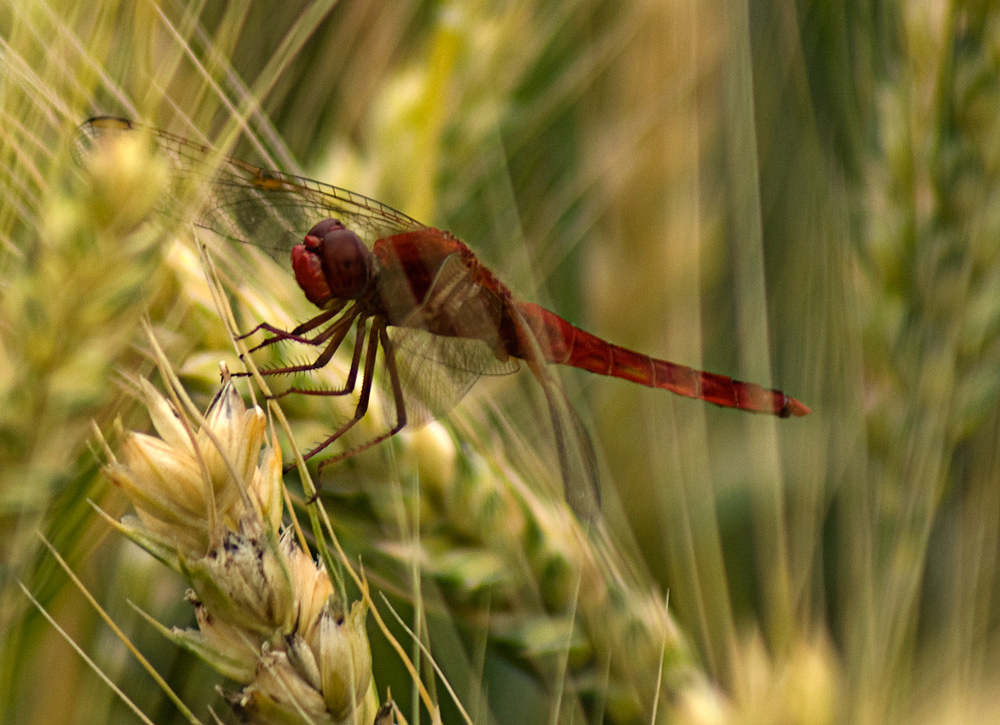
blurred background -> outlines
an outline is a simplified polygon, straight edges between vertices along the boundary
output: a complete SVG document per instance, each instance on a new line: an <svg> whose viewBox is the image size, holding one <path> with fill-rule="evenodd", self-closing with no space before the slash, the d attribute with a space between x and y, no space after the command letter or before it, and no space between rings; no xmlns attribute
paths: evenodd
<svg viewBox="0 0 1000 725"><path fill-rule="evenodd" d="M205 405L217 388L217 361L233 350L206 288L189 230L169 240L121 226L121 242L81 245L67 229L77 199L71 143L76 125L97 113L126 116L256 163L351 188L461 237L520 298L539 302L595 334L650 355L782 389L814 410L806 419L778 420L729 410L569 369L557 372L598 450L609 535L690 645L688 664L713 684L718 699L693 704L662 695L676 720L698 722L984 722L997 713L1000 328L1000 207L995 198L1000 157L1000 12L987 2L756 1L386 2L71 3L21 0L0 8L0 184L0 552L0 712L5 722L118 722L134 717L26 599L21 582L153 722L182 719L106 628L39 541L41 531L197 714L225 712L209 670L152 631L127 605L134 600L167 625L192 626L183 588L93 514L88 498L119 517L126 504L102 476L92 423L107 433L117 415L130 427L149 427L123 379L152 374L140 321L146 315L192 393ZM433 651L461 700L480 702L476 722L564 721L552 704L557 690L507 642L495 642L449 609L443 596L433 616L456 624ZM524 371L510 381L480 385L445 422L464 456L485 458L529 481L555 460L550 451L532 462L516 451L552 445L529 431L543 402ZM222 254L220 270L243 332L264 318L287 328L310 315L290 274L249 272ZM407 706L412 697L407 677L372 634L377 683ZM369 472L362 462L334 474L334 493ZM139 169L122 204L157 186ZM620 721L596 704L583 707L587 721ZM413 590L384 573L386 589Z"/></svg>

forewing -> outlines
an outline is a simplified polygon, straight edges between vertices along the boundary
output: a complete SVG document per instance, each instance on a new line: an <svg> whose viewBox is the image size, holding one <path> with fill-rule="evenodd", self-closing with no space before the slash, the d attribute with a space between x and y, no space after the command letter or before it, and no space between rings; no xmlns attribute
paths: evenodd
<svg viewBox="0 0 1000 725"><path fill-rule="evenodd" d="M520 368L517 359L498 360L491 349L481 340L437 336L419 329L392 327L387 331L393 344L397 369L403 391L409 425L416 425L444 416L464 397L475 382L483 375L505 375L516 371ZM391 394L383 390L384 403L391 404Z"/></svg>
<svg viewBox="0 0 1000 725"><path fill-rule="evenodd" d="M421 223L382 203L351 191L306 178L258 167L240 160L221 155L210 147L193 142L168 132L141 126L122 118L97 117L79 126L77 152L85 155L104 139L125 134L147 133L164 155L174 176L171 191L161 206L161 210L236 241L256 245L284 263L291 247L301 242L311 227L325 218L337 218L370 244L381 237L423 227Z"/></svg>

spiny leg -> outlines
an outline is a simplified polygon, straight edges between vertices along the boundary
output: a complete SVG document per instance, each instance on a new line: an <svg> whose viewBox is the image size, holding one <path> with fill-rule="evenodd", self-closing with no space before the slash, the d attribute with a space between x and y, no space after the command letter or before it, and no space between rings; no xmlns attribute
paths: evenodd
<svg viewBox="0 0 1000 725"><path fill-rule="evenodd" d="M312 389L292 387L271 397L275 399L291 394L296 394L320 396L338 396L352 393L355 386L365 334L364 330L366 318L360 316L357 321L357 326L351 365L343 386L336 389ZM316 360L311 364L307 365L293 366L279 370L262 371L262 374L273 374L277 372L299 372L324 367L329 361L343 340L346 333L347 325L338 339L332 341Z"/></svg>
<svg viewBox="0 0 1000 725"><path fill-rule="evenodd" d="M388 337L384 323L376 322L373 326L372 333L374 337L377 328L378 337L385 355L386 371L389 377L396 411L396 421L393 427L362 444L347 451L342 452L322 461L319 466L320 472L327 466L345 459L380 443L398 433L406 424L406 414L404 397L395 361L395 352L392 342ZM372 383L371 373L374 367L368 365L366 360L365 376L362 385L361 397L364 401L364 409L359 416L356 411L355 418L343 430L357 422L367 409L368 400ZM362 403L359 399L359 410Z"/></svg>
<svg viewBox="0 0 1000 725"><path fill-rule="evenodd" d="M363 418L367 411L379 341L379 323L375 322L369 334L368 343L366 349L362 385L354 416L318 445L304 455L303 459L308 460L316 455L332 444L349 430Z"/></svg>
<svg viewBox="0 0 1000 725"><path fill-rule="evenodd" d="M317 345L321 344L330 334L330 328L313 337L307 337L302 334L308 332L323 324L341 312L346 303L341 303L329 309L325 310L289 331L283 330L265 322L261 323L247 333L240 335L235 339L244 340L259 331L271 332L273 336L268 338L249 350L253 352L276 343L287 340L304 344Z"/></svg>
<svg viewBox="0 0 1000 725"><path fill-rule="evenodd" d="M316 369L326 364L342 343L356 310L351 310L344 318L336 321L327 328L311 338L302 336L297 333L306 332L322 324L339 313L344 305L339 305L323 312L288 332L279 329L267 323L262 323L249 332L236 338L242 340L260 330L264 330L276 333L248 351L252 353L260 349L285 340L316 346L323 344L330 338L335 338L311 365L289 366L259 370L262 375L288 374ZM235 372L232 377L250 377L250 372ZM324 362L318 364L319 359Z"/></svg>
<svg viewBox="0 0 1000 725"><path fill-rule="evenodd" d="M318 357L311 363L262 369L258 371L263 376L268 376L290 374L320 369L326 365L339 348L346 336L354 315L358 313L352 310L348 315L338 320L311 341L305 341L309 344L323 344L328 338L332 338ZM234 377L249 377L249 372L234 373ZM276 398L281 397L292 391L288 391L270 396ZM362 322L364 318L359 318L359 330ZM356 350L354 357L358 355Z"/></svg>

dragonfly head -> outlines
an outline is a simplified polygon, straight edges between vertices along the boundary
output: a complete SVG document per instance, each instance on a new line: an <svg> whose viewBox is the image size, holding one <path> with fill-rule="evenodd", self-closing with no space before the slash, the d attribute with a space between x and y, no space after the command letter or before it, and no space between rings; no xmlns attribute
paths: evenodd
<svg viewBox="0 0 1000 725"><path fill-rule="evenodd" d="M297 245L292 249L292 262L297 281L309 300L321 307L332 299L358 299L367 289L372 278L372 255L357 234L343 226L337 219L326 219L315 225L306 236L303 244Z"/></svg>

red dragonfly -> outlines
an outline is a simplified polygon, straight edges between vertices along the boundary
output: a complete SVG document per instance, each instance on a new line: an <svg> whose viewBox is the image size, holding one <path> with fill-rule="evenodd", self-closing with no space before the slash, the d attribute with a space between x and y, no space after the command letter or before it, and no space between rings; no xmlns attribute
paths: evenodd
<svg viewBox="0 0 1000 725"><path fill-rule="evenodd" d="M543 387L550 408L564 477L574 468L566 449L574 445L563 429L568 418L584 456L592 456L589 441L545 363L568 365L731 408L783 417L807 415L811 409L783 392L647 356L601 340L535 303L519 301L464 243L448 232L429 227L384 204L348 190L221 156L210 148L161 130L143 127L122 118L96 116L80 126L78 145L83 154L105 138L140 132L148 134L167 157L177 183L212 179L203 202L191 222L224 236L265 249L279 258L290 253L293 273L306 298L322 311L288 332L264 323L254 328L272 334L254 350L284 340L322 348L312 363L262 370L266 376L305 372L325 367L354 329L353 358L344 386L336 391L293 388L284 392L341 396L353 392L361 374L359 397L353 417L304 456L308 460L329 447L363 418L368 407L378 351L381 347L396 421L388 430L363 444L325 459L320 467L340 460L389 438L414 419L444 414L480 375L513 372L523 360ZM583 474L596 481L592 462Z"/></svg>

